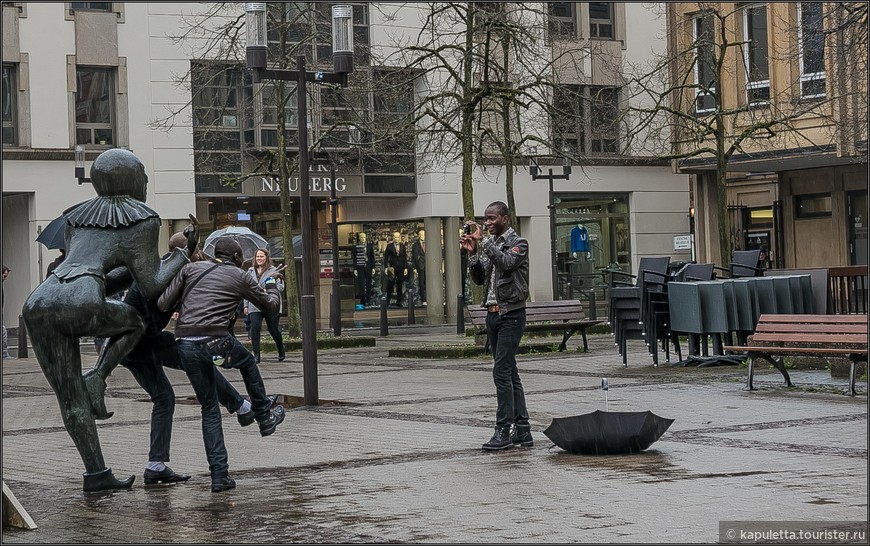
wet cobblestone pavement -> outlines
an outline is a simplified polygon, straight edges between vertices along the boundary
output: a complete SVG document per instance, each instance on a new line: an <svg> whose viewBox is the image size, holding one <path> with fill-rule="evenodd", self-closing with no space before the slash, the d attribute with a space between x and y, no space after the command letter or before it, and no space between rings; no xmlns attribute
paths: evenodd
<svg viewBox="0 0 870 546"><path fill-rule="evenodd" d="M3 529L3 543L150 543L591 542L717 542L719 520L867 520L867 383L860 381L858 397L844 395L848 379L832 378L826 370L790 370L796 389L783 389L779 372L764 367L756 372L757 392L744 391L745 370L733 366L713 368L654 367L639 341L629 346L629 367L624 368L609 335L590 336L590 352L546 353L519 357L536 446L487 454L479 448L491 435L496 404L488 358L413 360L387 356L390 347L468 343L445 327L394 329L373 348L319 351L319 397L339 404L290 409L275 435L261 439L255 427L239 428L234 416L224 414L224 429L236 490L212 494L201 437L198 405L181 402L176 407L170 467L194 476L186 485L144 487L141 476L147 456L150 404L127 371L119 367L109 381L107 405L115 417L98 425L107 463L117 476L137 475L132 491L88 495L81 491L81 461L61 423L57 403L34 358L3 362L3 479L39 526L35 531ZM610 411L650 411L676 421L660 440L640 455L595 457L564 454L542 434L552 418L605 409L600 378L608 377ZM283 364L265 354L261 368L269 393L302 395L301 354L292 352ZM180 402L193 394L183 373L167 370ZM226 376L244 392L238 372L230 370Z"/></svg>

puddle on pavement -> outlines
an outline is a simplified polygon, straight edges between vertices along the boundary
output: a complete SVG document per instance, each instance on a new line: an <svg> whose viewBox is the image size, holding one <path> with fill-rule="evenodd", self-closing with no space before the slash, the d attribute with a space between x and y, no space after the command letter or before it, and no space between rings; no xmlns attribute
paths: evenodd
<svg viewBox="0 0 870 546"><path fill-rule="evenodd" d="M701 479L738 477L778 473L778 471L748 471L715 473L711 472L694 472L671 462L667 454L653 450L649 450L637 454L623 455L604 455L598 456L573 454L563 451L553 452L547 461L561 467L568 467L586 470L607 471L620 474L629 473L643 474L650 477L645 483L657 483Z"/></svg>
<svg viewBox="0 0 870 546"><path fill-rule="evenodd" d="M294 409L305 405L304 397L295 395L277 394L276 404L283 406L286 409ZM363 404L338 400L319 399L318 404L320 406L334 407L339 406L359 406ZM176 404L195 405L200 404L194 395L184 397L176 397ZM150 398L142 398L136 400L143 402L150 402ZM250 400L247 395L243 395L243 398Z"/></svg>

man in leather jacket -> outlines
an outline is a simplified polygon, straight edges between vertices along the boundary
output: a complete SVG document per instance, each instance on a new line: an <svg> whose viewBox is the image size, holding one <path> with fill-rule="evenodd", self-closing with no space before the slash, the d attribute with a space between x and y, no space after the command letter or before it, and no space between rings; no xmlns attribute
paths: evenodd
<svg viewBox="0 0 870 546"><path fill-rule="evenodd" d="M528 296L528 242L510 227L509 211L505 203L496 200L485 209L484 227L492 237L483 240L481 228L473 221L466 222L466 233L460 237L460 245L469 253L469 273L473 282L484 287L484 301L481 306L488 308L486 320L487 335L494 360L493 375L497 397L496 426L494 436L481 447L488 451L507 449L516 446L531 447L533 443L522 383L519 377L515 357L526 322L526 300Z"/></svg>
<svg viewBox="0 0 870 546"><path fill-rule="evenodd" d="M213 367L217 361L223 359L222 367L240 369L262 437L271 435L286 416L282 406L272 406L254 357L228 330L229 323L241 300L247 299L268 312L277 313L280 297L275 281L269 278L262 286L240 269L243 254L240 245L231 237L222 237L216 242L214 260L186 264L158 299L158 308L165 312L178 306L178 317L175 330L180 358L202 408L202 432L214 493L235 488L235 482L228 474L228 457L224 440Z"/></svg>

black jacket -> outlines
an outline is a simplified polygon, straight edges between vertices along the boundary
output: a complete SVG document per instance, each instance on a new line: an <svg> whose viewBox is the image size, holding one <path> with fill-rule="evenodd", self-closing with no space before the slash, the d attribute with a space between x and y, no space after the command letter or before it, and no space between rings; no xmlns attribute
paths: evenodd
<svg viewBox="0 0 870 546"><path fill-rule="evenodd" d="M529 272L527 240L519 236L513 229L509 229L498 238L492 237L481 242L477 260L470 260L469 270L472 281L484 287L484 300L480 305L485 306L493 268L495 268L495 294L500 310L500 314L525 307L529 293L528 284Z"/></svg>
<svg viewBox="0 0 870 546"><path fill-rule="evenodd" d="M245 299L252 302L265 313L278 314L280 297L277 287L274 283L267 284L267 288L259 287L258 282L232 263L215 261L196 262L185 265L158 299L158 306L161 311L167 312L173 310L180 301L179 314L175 330L176 337L207 335L229 335L229 324L241 300ZM192 290L187 288L196 282ZM196 280L202 275L201 281Z"/></svg>

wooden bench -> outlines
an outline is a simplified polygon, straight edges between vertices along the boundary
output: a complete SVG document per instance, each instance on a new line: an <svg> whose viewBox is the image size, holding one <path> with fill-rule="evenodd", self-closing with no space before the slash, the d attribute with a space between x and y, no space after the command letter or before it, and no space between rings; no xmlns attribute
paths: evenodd
<svg viewBox="0 0 870 546"><path fill-rule="evenodd" d="M568 339L578 331L582 334L584 351L588 351L586 328L604 322L603 320L591 320L586 318L581 301L577 300L561 300L545 302L526 302L526 321L525 332L563 332L563 338L559 347L559 351L565 351ZM475 341L479 344L485 344L487 352L490 344L486 338L486 322L487 309L475 304L468 304L465 308L475 329Z"/></svg>
<svg viewBox="0 0 870 546"><path fill-rule="evenodd" d="M767 360L777 368L785 379L786 386L793 386L782 359L775 359L774 356L783 357L787 355L824 357L828 356L847 357L851 360L849 393L855 396L856 363L862 361L866 363L868 354L867 315L809 315L763 314L759 318L754 334L750 336L746 346L723 346L723 350L748 353L748 369L747 388L752 391L753 370L754 360L760 358Z"/></svg>

